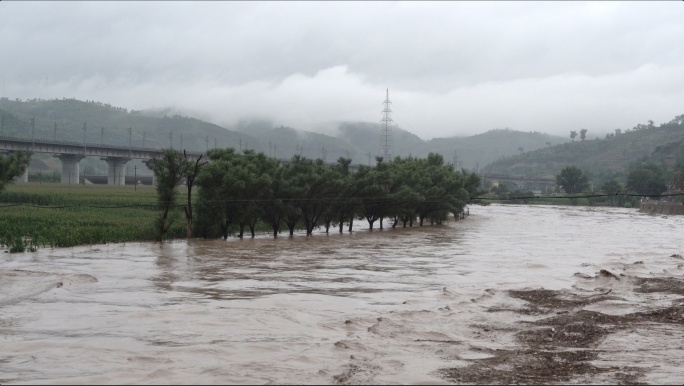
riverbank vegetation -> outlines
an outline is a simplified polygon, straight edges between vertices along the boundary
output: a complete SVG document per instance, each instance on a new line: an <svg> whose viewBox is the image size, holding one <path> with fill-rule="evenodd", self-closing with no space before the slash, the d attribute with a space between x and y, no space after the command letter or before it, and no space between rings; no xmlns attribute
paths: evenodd
<svg viewBox="0 0 684 386"><path fill-rule="evenodd" d="M304 229L309 236L317 227L323 227L326 233L334 226L342 232L346 223L351 230L354 219L365 219L372 231L376 222L381 230L386 218L392 226L413 226L414 221L421 227L427 219L431 224L443 222L451 213L456 219L461 217L465 206L479 194L480 179L476 174L458 170L446 163L441 155L430 153L426 159L397 157L388 163L378 156L374 167L360 165L354 172L350 169L351 159L341 157L334 165L326 164L321 159L313 160L296 155L288 162L284 163L251 150L238 153L233 149L212 149L207 154L210 161L198 172L197 161L184 160L178 152L167 150L154 167L156 176L164 176L178 169L177 164L186 164L181 169L187 170L186 180L195 180L198 188L196 220L186 212L188 227L194 236L206 238L228 237L231 229L237 228L238 236L243 237L246 228L254 236L256 226L260 223L269 226L275 238L285 226L291 235L298 229ZM167 178L165 183L157 182L160 204L168 200L168 191L175 188L172 178ZM163 239L164 228L160 225L159 232Z"/></svg>
<svg viewBox="0 0 684 386"><path fill-rule="evenodd" d="M177 164L172 174L183 178L159 178L156 186L66 185L54 183L33 183L13 184L0 194L0 243L13 253L43 247L67 247L76 245L187 238L226 238L232 234L242 238L247 230L252 237L258 232L270 232L276 238L284 228L292 236L296 230L304 230L309 236L319 227L327 232L332 228L351 231L354 220L361 219L367 220L371 229L441 223L451 215L458 219L463 216L464 209L479 193L480 181L476 174L457 170L445 163L441 155L431 154L426 159L397 157L390 163L378 158L376 167L360 166L357 171L351 169L350 160L342 158L332 165L298 156L285 163L250 150L239 153L232 149L215 149L208 152L207 164L187 159L180 153L169 149L158 161L157 177L163 177L164 165ZM188 189L187 181L192 180L196 190Z"/></svg>
<svg viewBox="0 0 684 386"><path fill-rule="evenodd" d="M670 169L654 162L644 161L633 163L630 167L630 171L627 177L627 182L624 186L616 177L605 182L601 186L594 188L583 171L574 166L567 166L556 177L556 189L550 194L542 194L531 190L515 188L505 183L497 184L479 198L482 200L515 204L597 205L605 206L637 207L641 199L663 199L670 202L679 203L684 203L684 165Z"/></svg>

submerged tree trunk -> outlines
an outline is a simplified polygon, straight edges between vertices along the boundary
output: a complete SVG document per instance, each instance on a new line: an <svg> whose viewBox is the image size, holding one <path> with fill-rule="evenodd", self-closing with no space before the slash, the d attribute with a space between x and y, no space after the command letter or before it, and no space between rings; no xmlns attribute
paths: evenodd
<svg viewBox="0 0 684 386"><path fill-rule="evenodd" d="M221 223L221 228L223 239L226 240L228 236L228 225L225 221Z"/></svg>

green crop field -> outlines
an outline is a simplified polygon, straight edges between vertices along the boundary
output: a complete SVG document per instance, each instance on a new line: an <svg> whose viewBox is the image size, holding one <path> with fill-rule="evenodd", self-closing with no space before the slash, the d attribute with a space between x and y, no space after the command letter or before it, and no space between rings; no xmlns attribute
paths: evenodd
<svg viewBox="0 0 684 386"><path fill-rule="evenodd" d="M66 247L78 245L117 242L155 240L154 221L158 214L155 188L150 186L70 185L54 183L25 183L9 185L0 195L0 245L11 252L34 250L41 247ZM174 213L178 218L169 233L169 238L185 237L185 224L181 207ZM186 198L184 190L180 188L178 203L182 205Z"/></svg>

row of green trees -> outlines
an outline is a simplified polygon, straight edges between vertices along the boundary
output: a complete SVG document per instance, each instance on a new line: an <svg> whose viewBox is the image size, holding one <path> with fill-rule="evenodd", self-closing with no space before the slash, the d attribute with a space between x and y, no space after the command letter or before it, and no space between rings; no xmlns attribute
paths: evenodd
<svg viewBox="0 0 684 386"><path fill-rule="evenodd" d="M184 180L188 193L188 201L184 206L188 228L188 237L225 238L235 231L241 238L247 228L253 237L258 225L268 227L275 238L286 226L291 236L297 229L304 229L309 236L317 227L324 227L327 233L331 226L337 226L342 233L346 223L350 231L355 219L367 219L371 230L377 222L382 230L384 220L388 219L392 225L412 226L415 220L421 227L425 221L440 223L450 214L459 219L465 207L479 194L480 178L474 173L456 170L438 154L429 154L426 159L397 157L387 163L379 156L374 167L360 165L357 170L352 170L350 158L341 158L333 165L296 155L288 162L284 163L251 150L240 153L230 149L210 149L207 161L189 159L176 151L168 150L151 164L157 178L157 191L162 212L157 225L161 239L174 218L170 217L175 201L176 187ZM198 188L196 202L191 199L193 185Z"/></svg>

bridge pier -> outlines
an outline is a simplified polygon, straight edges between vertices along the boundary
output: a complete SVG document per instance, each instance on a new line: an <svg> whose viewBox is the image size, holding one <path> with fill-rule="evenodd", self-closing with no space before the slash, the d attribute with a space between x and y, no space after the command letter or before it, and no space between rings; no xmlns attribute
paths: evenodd
<svg viewBox="0 0 684 386"><path fill-rule="evenodd" d="M155 161L155 160L153 157L152 159L148 159L143 161L144 164L151 170L153 170L152 165ZM152 185L156 185L157 181L157 178L155 174L153 172L152 177Z"/></svg>
<svg viewBox="0 0 684 386"><path fill-rule="evenodd" d="M61 183L66 184L79 184L79 175L80 171L79 164L81 160L86 157L84 155L72 154L60 154L54 156L60 160L62 164Z"/></svg>
<svg viewBox="0 0 684 386"><path fill-rule="evenodd" d="M108 157L104 158L100 158L108 163L108 176L107 185L125 185L125 165L131 158L119 157Z"/></svg>

